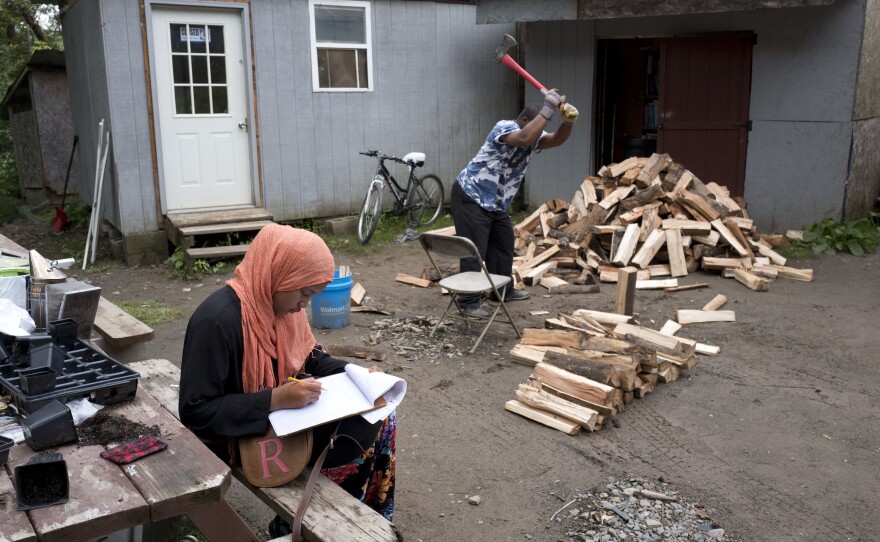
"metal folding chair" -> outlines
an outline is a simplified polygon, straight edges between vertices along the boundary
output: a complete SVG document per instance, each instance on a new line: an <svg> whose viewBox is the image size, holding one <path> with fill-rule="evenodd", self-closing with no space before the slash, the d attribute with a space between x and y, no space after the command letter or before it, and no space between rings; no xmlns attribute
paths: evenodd
<svg viewBox="0 0 880 542"><path fill-rule="evenodd" d="M467 316L456 302L459 295L492 293L498 303L470 352L473 353L493 323L510 324L513 328L517 337L521 337L519 330L511 317L503 300L505 289L512 284L512 277L490 274L475 245L469 239L461 237L428 233L421 233L418 238L429 259L441 278L438 285L450 292L450 301L440 319L431 331L432 337L446 317L462 320L469 328L471 323L483 320ZM444 277L442 270L434 256L442 256L448 258L473 258L480 262L482 271L464 272ZM501 310L508 321L495 319Z"/></svg>

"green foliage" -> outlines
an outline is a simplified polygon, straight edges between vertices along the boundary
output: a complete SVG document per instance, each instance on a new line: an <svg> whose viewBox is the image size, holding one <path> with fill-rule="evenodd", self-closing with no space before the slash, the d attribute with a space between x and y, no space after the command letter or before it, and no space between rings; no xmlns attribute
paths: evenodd
<svg viewBox="0 0 880 542"><path fill-rule="evenodd" d="M217 274L225 271L229 262L223 261L212 263L202 259L196 260L193 264L191 270L186 270L186 258L184 246L178 246L168 260L172 267L174 274L179 277L185 276L191 271L196 274Z"/></svg>
<svg viewBox="0 0 880 542"><path fill-rule="evenodd" d="M178 308L170 308L163 305L155 300L146 300L144 301L127 301L117 302L118 306L131 315L149 326L154 327L160 324L177 319L183 316L183 311Z"/></svg>
<svg viewBox="0 0 880 542"><path fill-rule="evenodd" d="M63 44L57 5L32 3L28 0L3 0L0 4L0 93L5 93L20 73L33 51L43 49L63 49ZM15 161L10 125L9 121L0 121L0 223L12 222L16 217L16 210L21 203L19 190L18 173Z"/></svg>
<svg viewBox="0 0 880 542"><path fill-rule="evenodd" d="M804 228L802 244L810 247L815 254L834 254L840 252L848 252L857 256L861 256L867 253L873 253L880 244L880 212L871 212L868 217L856 221L836 222L829 218Z"/></svg>

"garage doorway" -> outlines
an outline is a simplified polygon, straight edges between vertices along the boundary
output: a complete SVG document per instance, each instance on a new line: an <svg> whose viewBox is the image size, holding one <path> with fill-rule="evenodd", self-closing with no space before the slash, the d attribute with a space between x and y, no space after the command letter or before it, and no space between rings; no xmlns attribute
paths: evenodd
<svg viewBox="0 0 880 542"><path fill-rule="evenodd" d="M654 152L667 153L705 182L714 181L727 187L734 196L743 194L749 123L748 116L752 47L755 35L750 32L708 36L641 39L602 39L597 44L597 85L596 168L634 156L649 156Z"/></svg>

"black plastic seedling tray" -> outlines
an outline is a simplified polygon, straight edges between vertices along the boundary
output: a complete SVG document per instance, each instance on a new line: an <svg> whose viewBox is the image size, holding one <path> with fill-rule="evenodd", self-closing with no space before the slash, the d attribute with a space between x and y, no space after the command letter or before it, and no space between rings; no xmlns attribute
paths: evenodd
<svg viewBox="0 0 880 542"><path fill-rule="evenodd" d="M64 357L60 367L61 371L56 370L55 384L53 389L32 395L26 394L27 385L22 386L22 371L26 375L32 367L28 364L28 355L10 356L4 361L0 359L0 385L11 398L11 403L16 406L20 413L28 415L56 399L63 403L76 399L85 398L96 404L107 405L134 400L140 375L119 362L97 351L78 339L65 345L55 343L54 346L64 351Z"/></svg>

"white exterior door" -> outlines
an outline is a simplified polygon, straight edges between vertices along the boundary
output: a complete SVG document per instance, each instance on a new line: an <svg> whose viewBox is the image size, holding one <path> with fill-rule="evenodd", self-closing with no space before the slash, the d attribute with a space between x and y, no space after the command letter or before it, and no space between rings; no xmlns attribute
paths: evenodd
<svg viewBox="0 0 880 542"><path fill-rule="evenodd" d="M164 208L166 213L248 206L254 204L250 150L243 38L240 12L235 10L196 10L155 6L152 11L153 58L164 191Z"/></svg>

